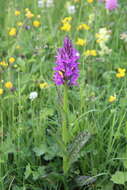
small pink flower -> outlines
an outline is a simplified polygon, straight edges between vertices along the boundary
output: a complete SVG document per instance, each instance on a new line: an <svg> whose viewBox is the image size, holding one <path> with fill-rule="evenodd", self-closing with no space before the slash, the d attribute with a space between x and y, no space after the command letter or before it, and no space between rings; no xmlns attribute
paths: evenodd
<svg viewBox="0 0 127 190"><path fill-rule="evenodd" d="M118 5L117 0L106 0L106 9L111 10L116 9Z"/></svg>

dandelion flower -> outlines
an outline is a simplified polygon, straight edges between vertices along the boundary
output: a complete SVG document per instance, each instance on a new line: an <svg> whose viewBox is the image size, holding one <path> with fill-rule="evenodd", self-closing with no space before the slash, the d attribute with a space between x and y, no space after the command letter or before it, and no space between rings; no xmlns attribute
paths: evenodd
<svg viewBox="0 0 127 190"><path fill-rule="evenodd" d="M6 82L5 85L6 88L10 89L14 86L13 85L10 81L8 82Z"/></svg>
<svg viewBox="0 0 127 190"><path fill-rule="evenodd" d="M9 63L11 63L11 64L15 62L15 58L14 57L10 57L9 59Z"/></svg>
<svg viewBox="0 0 127 190"><path fill-rule="evenodd" d="M41 25L40 21L36 20L34 21L33 22L33 26L37 28L38 27Z"/></svg>
<svg viewBox="0 0 127 190"><path fill-rule="evenodd" d="M19 10L16 10L15 12L15 16L19 16L21 14Z"/></svg>

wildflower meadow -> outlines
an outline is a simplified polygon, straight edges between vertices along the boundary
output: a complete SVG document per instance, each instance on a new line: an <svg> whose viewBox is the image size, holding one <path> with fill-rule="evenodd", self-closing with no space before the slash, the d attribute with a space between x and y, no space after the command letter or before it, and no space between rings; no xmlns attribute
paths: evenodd
<svg viewBox="0 0 127 190"><path fill-rule="evenodd" d="M0 190L127 190L127 79L127 0L0 0Z"/></svg>

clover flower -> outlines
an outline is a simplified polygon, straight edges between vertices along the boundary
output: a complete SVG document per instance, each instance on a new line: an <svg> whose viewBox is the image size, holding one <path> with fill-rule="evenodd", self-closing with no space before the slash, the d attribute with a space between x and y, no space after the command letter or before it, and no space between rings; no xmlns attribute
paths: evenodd
<svg viewBox="0 0 127 190"><path fill-rule="evenodd" d="M125 42L127 42L127 32L124 32L120 34L120 39L124 41Z"/></svg>
<svg viewBox="0 0 127 190"><path fill-rule="evenodd" d="M40 8L46 6L46 8L49 8L54 6L54 0L38 0L38 7Z"/></svg>
<svg viewBox="0 0 127 190"><path fill-rule="evenodd" d="M67 37L65 37L63 47L58 49L58 52L56 58L56 67L54 67L55 72L54 75L54 81L56 85L68 84L66 85L70 86L78 84L77 83L76 81L77 81L79 75L79 71L78 66L79 63L77 62L80 57L79 54L75 48L74 49L71 40Z"/></svg>
<svg viewBox="0 0 127 190"><path fill-rule="evenodd" d="M46 3L46 7L49 8L53 6L54 5L54 1L52 0L47 0Z"/></svg>
<svg viewBox="0 0 127 190"><path fill-rule="evenodd" d="M118 5L117 2L117 0L106 0L106 5L105 3L106 9L111 10L116 9Z"/></svg>
<svg viewBox="0 0 127 190"><path fill-rule="evenodd" d="M67 0L66 7L69 14L74 14L76 12L76 8L75 5L73 5L68 1Z"/></svg>
<svg viewBox="0 0 127 190"><path fill-rule="evenodd" d="M32 100L36 99L38 97L38 93L35 91L33 92L31 92L29 96L29 99Z"/></svg>

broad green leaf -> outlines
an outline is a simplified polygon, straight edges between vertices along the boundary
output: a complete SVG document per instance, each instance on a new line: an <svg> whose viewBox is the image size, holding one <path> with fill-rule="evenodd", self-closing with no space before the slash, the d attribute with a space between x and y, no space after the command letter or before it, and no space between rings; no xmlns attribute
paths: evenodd
<svg viewBox="0 0 127 190"><path fill-rule="evenodd" d="M119 184L120 184L124 185L125 183L126 181L127 183L127 172L124 172L118 171L113 175L112 175L111 179L114 183Z"/></svg>
<svg viewBox="0 0 127 190"><path fill-rule="evenodd" d="M26 167L25 175L25 179L27 179L32 173L32 171L29 163Z"/></svg>
<svg viewBox="0 0 127 190"><path fill-rule="evenodd" d="M95 182L97 178L96 177L84 176L79 176L75 178L75 183L76 181L77 186L81 187L87 185L91 184Z"/></svg>
<svg viewBox="0 0 127 190"><path fill-rule="evenodd" d="M79 156L80 156L79 154L81 150L89 140L91 136L90 134L85 132L82 132L77 136L76 137L73 141L73 143L69 145L68 149L69 155L69 162L72 163L78 160Z"/></svg>
<svg viewBox="0 0 127 190"><path fill-rule="evenodd" d="M48 148L46 145L42 144L41 143L40 147L36 147L32 150L36 153L36 156L40 156L46 153Z"/></svg>

